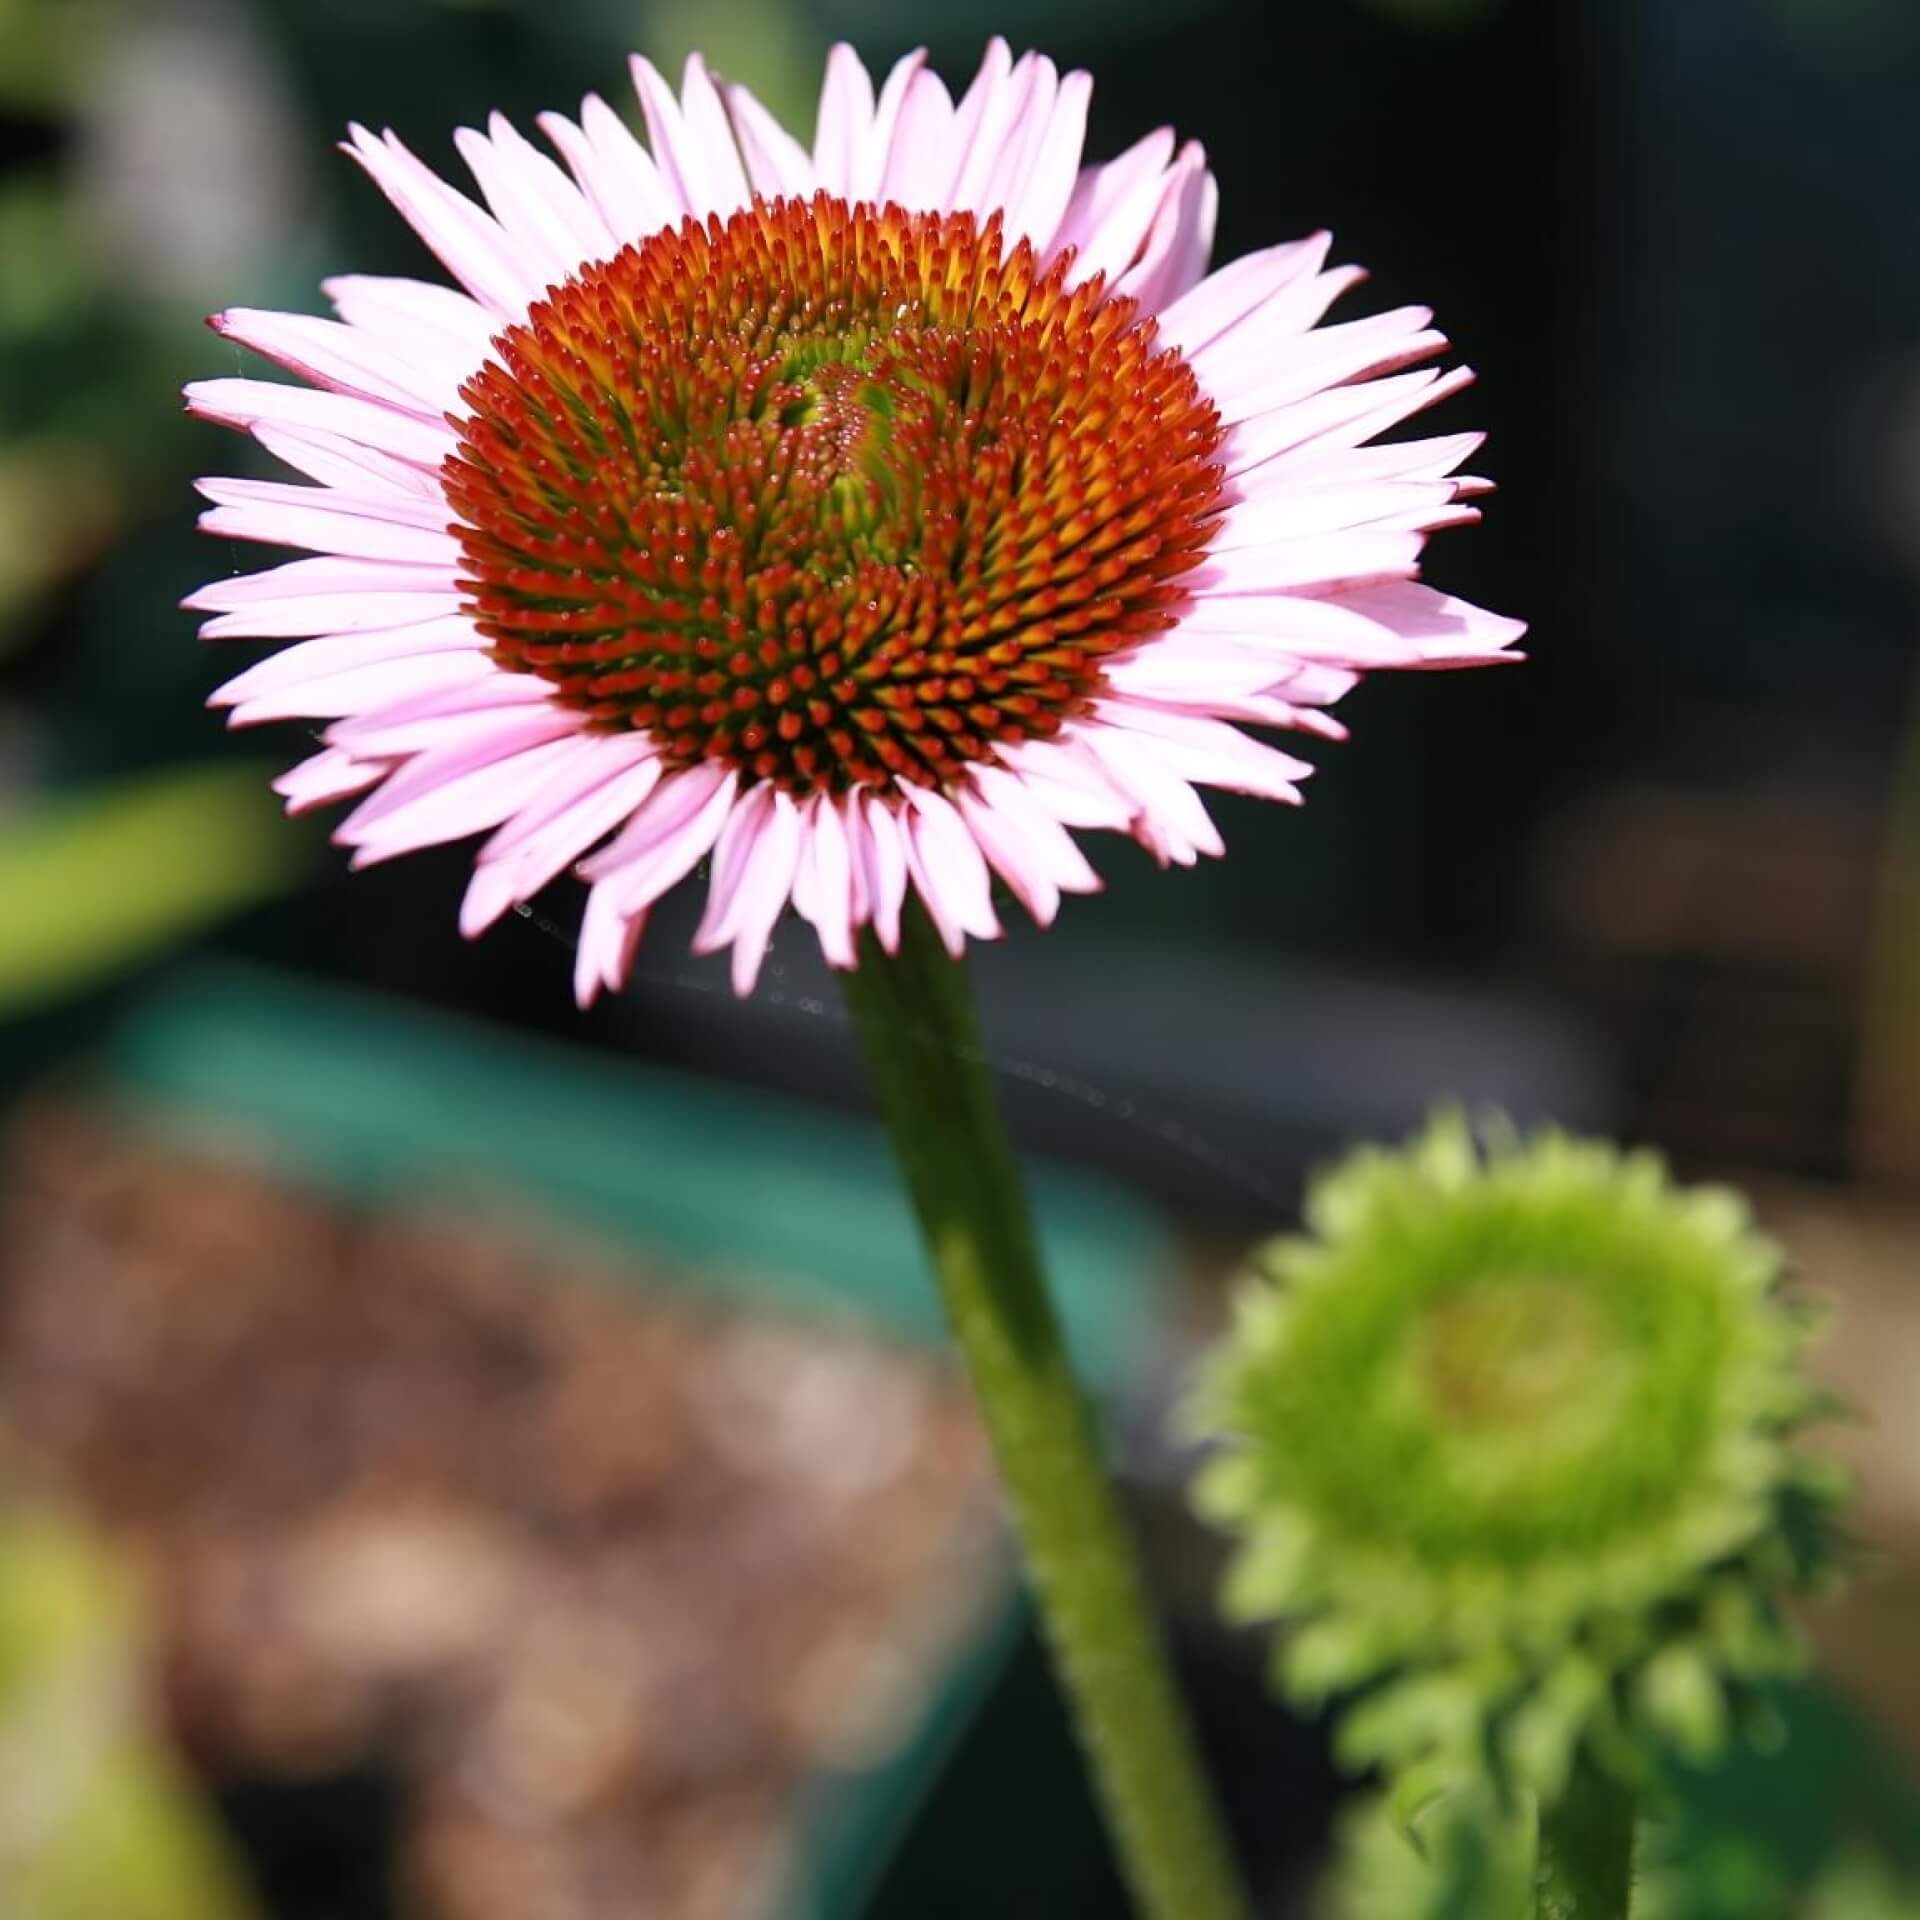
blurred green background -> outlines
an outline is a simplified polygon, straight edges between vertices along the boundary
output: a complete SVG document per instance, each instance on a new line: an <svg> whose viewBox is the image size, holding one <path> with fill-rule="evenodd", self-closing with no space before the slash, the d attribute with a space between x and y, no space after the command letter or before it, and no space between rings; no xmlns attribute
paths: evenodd
<svg viewBox="0 0 1920 1920"><path fill-rule="evenodd" d="M333 144L351 118L393 127L432 164L453 169L452 127L622 93L630 48L673 67L694 44L804 132L828 42L849 36L876 69L917 43L959 81L992 31L1095 73L1089 154L1102 157L1166 121L1205 143L1223 191L1217 260L1322 226L1373 275L1351 310L1427 301L1481 378L1431 429L1491 428L1487 523L1435 542L1427 577L1533 624L1523 671L1378 680L1355 693L1302 812L1221 798L1228 859L1165 876L1117 841L1093 849L1110 889L979 957L988 1030L1023 1142L1096 1174L1115 1209L1146 1208L1171 1330L1116 1402L1131 1480L1242 1835L1277 1914L1308 1914L1338 1794L1315 1733L1264 1705L1248 1654L1210 1627L1211 1548L1186 1523L1157 1415L1249 1234L1281 1224L1304 1164L1352 1136L1402 1131L1441 1095L1652 1139L1692 1172L1740 1179L1840 1310L1827 1366L1870 1419L1847 1442L1881 1560L1821 1631L1840 1686L1872 1711L1821 1720L1773 1778L1832 1778L1842 1752L1894 1796L1920 1747L1920 1282L1920 122L1920 10L1903 0L953 0L0 0L0 1084L13 1116L0 1222L54 1206L28 1163L52 1098L106 1113L124 1063L189 994L335 988L468 1015L503 1045L545 1038L635 1071L688 1073L746 1117L784 1096L835 1126L863 1097L834 991L801 929L784 931L755 1002L735 1004L716 967L684 958L690 902L660 912L632 991L582 1018L566 990L578 899L568 883L473 947L457 938L460 848L348 876L321 823L282 821L265 781L306 748L295 726L227 736L202 704L243 655L197 638L180 596L261 556L193 533L195 475L267 469L251 448L181 414L183 380L259 369L200 322L231 303L316 310L329 271L430 272L413 238ZM102 1634L138 1683L73 1697L126 1809L32 1838L111 1862L106 1832L157 1849L127 1884L187 1875L175 1912L353 1916L390 1911L386 1800L349 1765L235 1785L200 1751L192 1783L164 1555L105 1493L78 1389L14 1456L19 1545L0 1549L0 1777L18 1750L10 1675L56 1669L35 1638L51 1592L72 1594L54 1639ZM1032 1650L1015 1659L880 1896L887 1913L1116 1913L1116 1894ZM1834 1862L1879 1844L1855 1805L1697 1910L1865 1919L1899 1909L1898 1866ZM89 1297L58 1251L110 1202L84 1182L56 1189L68 1228L14 1235L0 1259L0 1435L53 1360L22 1335L28 1300ZM145 1909L25 1860L0 1816L0 1910L24 1920L139 1920ZM265 1122L200 1089L200 1152L252 1164ZM316 1832L367 1858L339 1887L299 1865ZM246 1259L277 1270L291 1230L261 1215ZM136 1210L114 1227L121 1264L153 1255Z"/></svg>

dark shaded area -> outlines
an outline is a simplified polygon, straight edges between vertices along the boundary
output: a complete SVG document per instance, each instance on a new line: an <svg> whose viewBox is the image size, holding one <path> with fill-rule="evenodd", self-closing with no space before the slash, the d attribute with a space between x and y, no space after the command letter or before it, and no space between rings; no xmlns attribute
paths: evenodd
<svg viewBox="0 0 1920 1920"><path fill-rule="evenodd" d="M1077 1748L1041 1645L1029 1630L993 1696L875 1897L872 1920L965 1920L986 1910L1023 1920L1069 1912L1096 1920L1122 1920L1128 1909L1098 1819ZM1252 1884L1276 1895L1305 1884L1317 1864L1340 1786L1314 1733L1275 1714L1248 1689L1242 1664L1218 1647L1181 1647L1180 1677L1199 1719L1207 1761L1223 1785L1224 1808Z"/></svg>
<svg viewBox="0 0 1920 1920"><path fill-rule="evenodd" d="M322 1778L302 1779L273 1776L227 1779L215 1794L216 1809L236 1837L258 1890L275 1920L397 1920L392 1880L401 1803L398 1782L384 1774L365 1769Z"/></svg>

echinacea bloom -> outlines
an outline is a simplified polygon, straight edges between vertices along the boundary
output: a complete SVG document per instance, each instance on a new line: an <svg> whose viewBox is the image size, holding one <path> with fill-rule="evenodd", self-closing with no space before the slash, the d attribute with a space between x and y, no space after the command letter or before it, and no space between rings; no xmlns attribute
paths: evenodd
<svg viewBox="0 0 1920 1920"><path fill-rule="evenodd" d="M1266 249L1207 274L1217 191L1199 148L1158 130L1106 165L1081 165L1090 78L996 41L958 102L915 54L879 90L848 48L830 55L812 151L693 57L677 96L645 59L632 64L650 152L600 98L540 122L564 169L499 117L454 137L486 204L449 187L393 137L354 127L348 148L459 283L348 275L325 283L337 319L230 309L212 324L311 384L212 378L186 390L192 412L242 429L315 484L207 479L206 530L312 554L193 594L208 635L293 641L217 691L233 722L324 720L324 748L276 783L294 810L368 793L336 833L362 863L485 832L460 924L472 936L572 866L590 883L575 972L581 1003L623 983L652 903L705 861L711 869L697 949L731 948L734 986L747 993L787 903L812 924L830 964L851 967L864 926L891 951L911 888L950 950L998 933L993 876L1041 923L1098 881L1068 829L1112 828L1181 865L1223 850L1196 784L1296 801L1308 766L1242 729L1343 734L1326 710L1370 668L1470 665L1502 656L1521 628L1416 582L1425 534L1476 517L1458 469L1478 435L1364 445L1471 377L1420 366L1446 344L1417 306L1325 328L1317 322L1359 271L1327 267L1327 235Z"/></svg>

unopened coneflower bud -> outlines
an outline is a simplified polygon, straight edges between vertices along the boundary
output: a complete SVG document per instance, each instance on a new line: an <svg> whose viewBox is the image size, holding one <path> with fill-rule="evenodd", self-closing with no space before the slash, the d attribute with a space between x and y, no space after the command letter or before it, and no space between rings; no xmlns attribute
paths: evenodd
<svg viewBox="0 0 1920 1920"><path fill-rule="evenodd" d="M1276 1674L1287 1695L1306 1706L1337 1703L1340 1755L1439 1791L1476 1779L1553 1804L1577 1767L1633 1783L1663 1749L1704 1760L1760 1713L1752 1685L1796 1667L1800 1649L1782 1602L1830 1563L1834 1476L1799 1450L1800 1432L1823 1404L1801 1369L1811 1313L1782 1289L1782 1261L1731 1192L1675 1188L1657 1158L1554 1134L1477 1140L1459 1117L1442 1117L1403 1152L1360 1151L1312 1186L1305 1235L1268 1246L1195 1398L1196 1425L1218 1445L1196 1488L1202 1510L1238 1537L1225 1603L1237 1619L1277 1623Z"/></svg>

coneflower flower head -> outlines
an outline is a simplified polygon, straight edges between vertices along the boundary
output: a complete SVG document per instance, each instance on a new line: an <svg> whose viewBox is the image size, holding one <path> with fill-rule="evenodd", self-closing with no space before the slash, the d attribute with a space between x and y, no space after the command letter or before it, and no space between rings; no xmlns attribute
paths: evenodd
<svg viewBox="0 0 1920 1920"><path fill-rule="evenodd" d="M460 284L353 275L326 282L336 319L230 310L213 323L312 385L216 378L188 388L192 410L243 429L315 485L209 479L207 529L315 555L200 590L206 635L294 641L217 691L235 725L299 717L327 723L324 748L278 783L296 809L367 794L337 833L363 863L484 832L461 923L473 935L572 867L591 883L575 975L582 1003L624 980L652 904L704 862L711 868L698 948L732 950L735 987L749 991L786 905L810 921L830 964L851 967L862 927L892 951L910 892L953 952L999 932L996 880L1042 924L1098 880L1069 830L1124 831L1166 864L1223 851L1198 784L1295 801L1309 766L1244 729L1342 734L1327 710L1369 668L1465 665L1501 657L1521 629L1417 582L1425 534L1476 517L1460 467L1478 436L1364 444L1466 379L1419 366L1445 346L1420 307L1320 328L1355 269L1328 269L1325 234L1207 270L1217 193L1200 149L1160 130L1103 166L1081 162L1090 79L996 42L958 102L915 54L879 90L845 47L831 55L811 151L694 57L678 94L636 59L644 147L602 100L540 121L563 166L499 119L455 137L485 204L447 185L393 138L355 129L348 147Z"/></svg>
<svg viewBox="0 0 1920 1920"><path fill-rule="evenodd" d="M1752 1685L1796 1667L1800 1649L1781 1602L1828 1566L1834 1475L1799 1451L1800 1431L1825 1405L1801 1370L1810 1312L1781 1291L1781 1260L1731 1192L1675 1189L1657 1158L1553 1134L1478 1142L1458 1117L1442 1117L1403 1152L1361 1151L1313 1184L1305 1234L1268 1247L1195 1397L1195 1427L1219 1446L1196 1487L1202 1509L1239 1538L1226 1605L1241 1620L1278 1622L1278 1683L1302 1704L1338 1703L1338 1742L1345 1759L1440 1788L1477 1780L1555 1800L1577 1762L1640 1779L1663 1750L1710 1758L1753 1703Z"/></svg>

